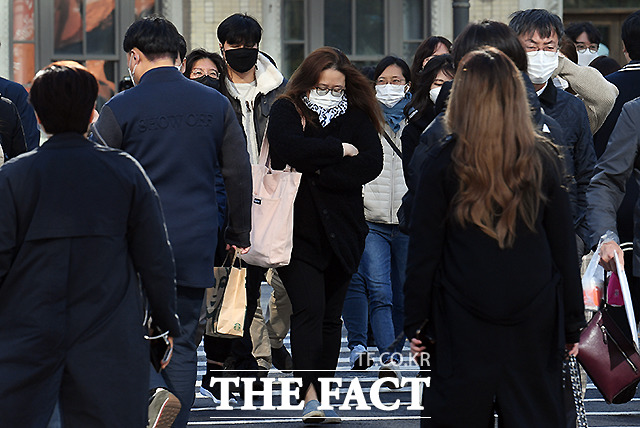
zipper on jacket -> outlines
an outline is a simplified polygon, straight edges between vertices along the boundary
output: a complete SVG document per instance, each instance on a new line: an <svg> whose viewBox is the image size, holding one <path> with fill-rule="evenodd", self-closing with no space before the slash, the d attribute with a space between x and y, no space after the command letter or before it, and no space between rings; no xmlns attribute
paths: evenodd
<svg viewBox="0 0 640 428"><path fill-rule="evenodd" d="M389 223L394 225L394 217L393 213L394 209L394 204L395 182L395 159L397 156L395 150L391 149L391 153L392 159L391 157L390 186L390 194L389 217ZM396 134L389 128L394 136L393 141L395 145L395 138Z"/></svg>

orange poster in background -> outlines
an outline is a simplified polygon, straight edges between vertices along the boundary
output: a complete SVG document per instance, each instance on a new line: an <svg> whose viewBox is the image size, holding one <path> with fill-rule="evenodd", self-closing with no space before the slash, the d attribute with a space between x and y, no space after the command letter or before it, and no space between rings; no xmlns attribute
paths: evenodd
<svg viewBox="0 0 640 428"><path fill-rule="evenodd" d="M13 80L28 88L29 85L35 74L35 45L32 43L14 43L13 48Z"/></svg>
<svg viewBox="0 0 640 428"><path fill-rule="evenodd" d="M13 37L14 41L29 41L34 40L35 35L34 22L34 0L14 0L13 11Z"/></svg>

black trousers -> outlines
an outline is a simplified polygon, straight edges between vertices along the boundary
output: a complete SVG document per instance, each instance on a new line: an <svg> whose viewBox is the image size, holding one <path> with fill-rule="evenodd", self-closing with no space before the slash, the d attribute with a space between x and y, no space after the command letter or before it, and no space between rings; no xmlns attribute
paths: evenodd
<svg viewBox="0 0 640 428"><path fill-rule="evenodd" d="M334 257L325 270L321 270L301 260L292 259L290 265L278 269L279 273L292 305L291 328L291 346L295 377L301 377L303 381L300 397L302 401L309 386L313 383L319 398L320 392L319 377L333 377L338 361L340 351L342 322L341 317L344 301L351 276Z"/></svg>

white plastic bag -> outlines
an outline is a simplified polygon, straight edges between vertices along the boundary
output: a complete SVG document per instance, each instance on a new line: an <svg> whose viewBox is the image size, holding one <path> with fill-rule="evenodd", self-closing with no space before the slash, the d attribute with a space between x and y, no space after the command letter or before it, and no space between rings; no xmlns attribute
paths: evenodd
<svg viewBox="0 0 640 428"><path fill-rule="evenodd" d="M599 265L600 257L600 247L599 245L595 253L594 253L582 278L582 283L584 303L585 309L594 311L598 310L603 296L604 284L604 268Z"/></svg>

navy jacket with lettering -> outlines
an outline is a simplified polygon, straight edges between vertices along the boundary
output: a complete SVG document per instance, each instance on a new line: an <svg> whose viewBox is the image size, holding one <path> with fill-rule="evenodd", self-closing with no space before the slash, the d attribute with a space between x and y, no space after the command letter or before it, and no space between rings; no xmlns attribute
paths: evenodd
<svg viewBox="0 0 640 428"><path fill-rule="evenodd" d="M115 96L104 105L99 118L93 127L93 138L110 146L120 148L134 156L141 164L151 179L159 194L165 215L168 232L175 258L178 284L191 287L209 287L213 282L212 272L218 232L218 205L216 199L216 173L219 163L227 194L227 212L229 221L225 233L226 243L243 247L249 246L251 194L252 190L251 171L244 135L229 101L217 91L185 77L174 67L162 67L149 70L142 77L138 85Z"/></svg>

